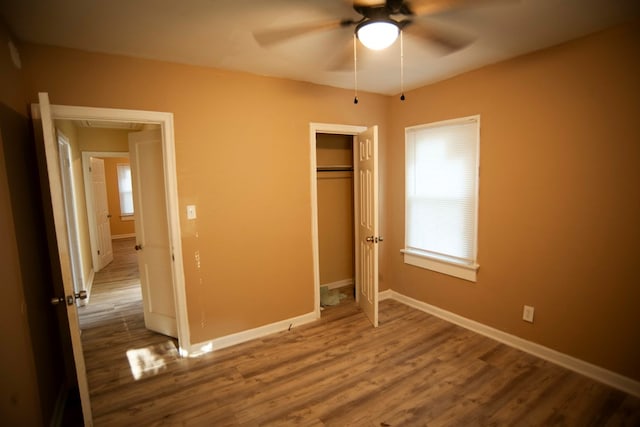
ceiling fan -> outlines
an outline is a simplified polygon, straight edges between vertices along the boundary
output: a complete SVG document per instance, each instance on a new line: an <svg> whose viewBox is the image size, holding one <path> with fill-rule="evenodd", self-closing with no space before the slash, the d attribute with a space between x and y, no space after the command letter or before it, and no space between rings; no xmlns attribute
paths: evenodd
<svg viewBox="0 0 640 427"><path fill-rule="evenodd" d="M307 23L300 25L282 28L260 30L252 34L260 46L267 47L280 43L296 37L316 32L350 27L354 27L354 33L357 38L365 47L375 50L381 50L393 44L401 31L405 33L441 47L446 52L452 52L461 49L471 42L470 38L439 29L432 28L419 20L418 18L481 3L481 0L355 0L348 2L353 9L361 17L357 19L348 18L314 23Z"/></svg>
<svg viewBox="0 0 640 427"><path fill-rule="evenodd" d="M355 0L351 1L343 0L349 4L360 17L356 19L349 18L313 23L307 23L295 26L257 31L252 34L258 43L265 48L309 33L354 27L353 45L354 88L355 92L354 103L358 104L356 53L356 39L370 50L381 50L387 48L400 36L401 102L405 100L404 89L404 58L402 37L405 33L438 46L448 53L454 52L463 48L471 42L470 38L432 27L421 22L419 18L482 3L499 1L497 0ZM333 70L343 70L350 60L348 50L343 50L340 60L334 63Z"/></svg>

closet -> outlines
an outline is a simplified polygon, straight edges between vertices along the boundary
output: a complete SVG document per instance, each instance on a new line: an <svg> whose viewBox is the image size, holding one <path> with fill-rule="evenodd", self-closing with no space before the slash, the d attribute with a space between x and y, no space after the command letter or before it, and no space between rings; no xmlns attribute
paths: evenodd
<svg viewBox="0 0 640 427"><path fill-rule="evenodd" d="M354 221L353 139L352 135L323 134L317 133L316 140L317 187L318 215L319 255L321 298L321 305L334 305L346 297L352 298L355 294L354 280L355 274Z"/></svg>

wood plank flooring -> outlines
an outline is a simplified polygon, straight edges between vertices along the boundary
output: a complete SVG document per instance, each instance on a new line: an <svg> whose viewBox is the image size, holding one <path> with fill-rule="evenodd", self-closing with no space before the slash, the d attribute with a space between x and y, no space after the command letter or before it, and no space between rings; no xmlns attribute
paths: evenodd
<svg viewBox="0 0 640 427"><path fill-rule="evenodd" d="M142 303L136 253L134 248L135 244L135 238L113 239L114 260L95 275L88 305L79 308L80 325L84 335L85 331L103 324L110 325L117 321L126 323L127 319L132 315L142 313Z"/></svg>
<svg viewBox="0 0 640 427"><path fill-rule="evenodd" d="M352 300L324 310L320 321L195 358L179 358L175 340L145 330L138 287L130 279L94 285L94 294L83 316L83 339L95 426L145 425L248 426L277 425L326 426L602 426L640 426L640 400L569 371L394 301L383 301L380 305L380 327L374 330Z"/></svg>

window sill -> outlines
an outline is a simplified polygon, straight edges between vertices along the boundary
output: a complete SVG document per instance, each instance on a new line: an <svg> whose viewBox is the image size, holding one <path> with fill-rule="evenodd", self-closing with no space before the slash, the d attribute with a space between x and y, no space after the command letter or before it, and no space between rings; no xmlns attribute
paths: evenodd
<svg viewBox="0 0 640 427"><path fill-rule="evenodd" d="M121 221L134 221L134 215L121 215L120 217Z"/></svg>
<svg viewBox="0 0 640 427"><path fill-rule="evenodd" d="M439 259L410 249L402 249L401 252L404 256L404 263L445 274L473 282L476 282L477 271L479 268L479 264L464 264L446 260Z"/></svg>

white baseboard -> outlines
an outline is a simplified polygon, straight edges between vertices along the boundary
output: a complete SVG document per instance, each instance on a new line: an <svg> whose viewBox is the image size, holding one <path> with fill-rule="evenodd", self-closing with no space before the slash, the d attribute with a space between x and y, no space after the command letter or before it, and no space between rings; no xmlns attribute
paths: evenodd
<svg viewBox="0 0 640 427"><path fill-rule="evenodd" d="M385 290L378 293L378 300L381 301L392 298L392 293L393 291L389 289Z"/></svg>
<svg viewBox="0 0 640 427"><path fill-rule="evenodd" d="M129 233L127 234L111 235L112 240L119 239L121 239L134 237L137 235L134 233Z"/></svg>
<svg viewBox="0 0 640 427"><path fill-rule="evenodd" d="M202 354L221 349L279 332L298 326L315 321L319 319L314 311L306 314L266 325L252 329L221 337L204 342L191 345L188 350L181 349L182 356L196 357Z"/></svg>
<svg viewBox="0 0 640 427"><path fill-rule="evenodd" d="M640 382L552 349L491 327L429 304L404 295L392 290L387 290L379 293L379 300L392 299L460 326L508 345L568 369L640 398Z"/></svg>
<svg viewBox="0 0 640 427"><path fill-rule="evenodd" d="M329 289L334 289L342 287L349 286L354 284L354 280L353 278L350 278L346 279L329 283L319 285L322 287L325 286Z"/></svg>

